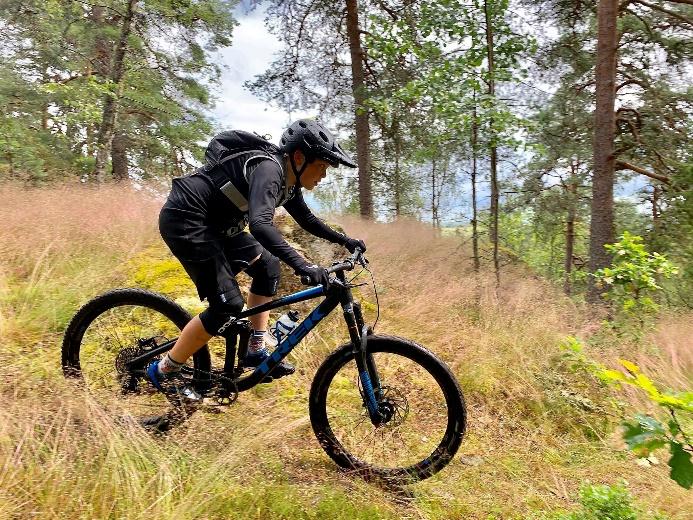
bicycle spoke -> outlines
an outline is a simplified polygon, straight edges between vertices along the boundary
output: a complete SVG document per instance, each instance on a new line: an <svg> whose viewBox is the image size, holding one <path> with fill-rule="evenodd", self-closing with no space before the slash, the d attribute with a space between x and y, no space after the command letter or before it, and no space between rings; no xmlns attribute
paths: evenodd
<svg viewBox="0 0 693 520"><path fill-rule="evenodd" d="M156 337L164 338L177 328L166 317L151 309L133 306L120 306L108 310L96 318L89 326L82 340L82 348L80 356L82 371L89 392L98 400L104 402L105 406L120 409L127 414L135 416L158 410L163 413L170 405L166 398L153 389L146 388L150 383L143 379L138 380L134 392L123 394L123 377L135 377L116 371L116 360L126 352L137 352L141 347L141 341ZM124 360L119 363L124 366ZM120 397L114 401L115 396Z"/></svg>
<svg viewBox="0 0 693 520"><path fill-rule="evenodd" d="M442 392L432 376L417 364L401 356L384 353L374 353L373 357L378 370L385 400L391 408L391 418L382 425L374 427L363 405L355 362L348 363L336 374L327 396L327 413L332 431L345 450L363 462L380 467L402 468L418 463L433 452L444 435L447 425L447 407Z"/></svg>

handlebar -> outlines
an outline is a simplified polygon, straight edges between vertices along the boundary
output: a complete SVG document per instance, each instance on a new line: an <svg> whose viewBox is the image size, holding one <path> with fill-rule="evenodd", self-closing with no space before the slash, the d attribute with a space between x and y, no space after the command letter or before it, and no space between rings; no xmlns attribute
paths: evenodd
<svg viewBox="0 0 693 520"><path fill-rule="evenodd" d="M363 255L363 250L357 247L352 255L349 256L345 261L334 264L326 269L329 275L330 274L342 271L350 271L354 269L357 263L364 266L367 262ZM311 280L309 276L305 275L301 275L300 280L305 285L311 284Z"/></svg>

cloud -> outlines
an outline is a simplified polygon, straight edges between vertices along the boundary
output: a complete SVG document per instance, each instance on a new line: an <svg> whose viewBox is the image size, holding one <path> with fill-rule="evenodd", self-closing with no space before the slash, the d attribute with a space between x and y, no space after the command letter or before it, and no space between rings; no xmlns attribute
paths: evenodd
<svg viewBox="0 0 693 520"><path fill-rule="evenodd" d="M264 23L265 14L264 9L255 9L247 14L241 5L234 13L240 24L234 30L233 45L219 52L218 58L224 67L221 79L221 88L216 94L217 104L212 114L220 129L241 129L256 132L263 135L270 134L273 141L277 142L282 131L289 124L289 114L285 111L272 106L254 96L242 86L244 82L265 71L270 65L274 53L279 52L282 46L278 39L267 30ZM300 114L292 113L293 118L301 117L308 114Z"/></svg>

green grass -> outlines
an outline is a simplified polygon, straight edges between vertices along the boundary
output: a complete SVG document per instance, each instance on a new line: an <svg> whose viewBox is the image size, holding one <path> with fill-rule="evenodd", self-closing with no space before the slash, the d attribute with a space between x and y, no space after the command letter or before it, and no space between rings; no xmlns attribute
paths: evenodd
<svg viewBox="0 0 693 520"><path fill-rule="evenodd" d="M386 489L341 472L323 452L314 438L307 415L307 394L313 374L328 352L348 339L338 313L326 320L293 354L299 373L243 394L235 405L218 413L200 413L167 437L155 438L130 425L117 425L88 396L62 378L59 363L60 336L70 317L84 301L110 287L135 285L167 293L194 313L201 307L191 284L155 234L155 211L142 212L150 219L146 225L130 222L135 231L104 221L86 237L72 220L55 218L23 256L0 252L0 332L4 341L0 359L0 518L144 518L183 519L226 518L329 519L336 518L487 519L540 518L580 509L579 489L585 481L615 485L624 477L635 500L644 509L660 510L673 519L684 519L693 504L689 495L668 479L666 464L643 469L622 449L615 419L608 415L608 394L561 364L559 344L564 337L591 326L585 311L547 284L524 276L522 268L508 268L500 294L495 293L487 273L476 283L454 237L442 239L418 224L376 225L345 221L348 232L366 239L379 290L382 317L377 330L417 339L447 361L461 382L469 409L469 431L458 455L440 475L406 489ZM374 294L363 287L368 319L375 319ZM40 254L57 235L63 245L47 255ZM63 212L73 211L69 203L56 198L52 206ZM95 211L83 208L79 221L96 221ZM23 246L21 235L8 233L0 239ZM613 341L611 356L632 347ZM284 283L293 279L285 272Z"/></svg>

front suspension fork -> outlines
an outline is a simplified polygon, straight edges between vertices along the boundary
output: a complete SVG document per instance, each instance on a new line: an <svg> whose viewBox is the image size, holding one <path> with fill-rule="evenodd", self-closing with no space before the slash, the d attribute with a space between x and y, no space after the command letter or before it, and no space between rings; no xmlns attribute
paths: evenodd
<svg viewBox="0 0 693 520"><path fill-rule="evenodd" d="M371 353L367 351L367 336L372 332L364 321L359 302L353 302L345 307L345 314L352 338L352 344L362 389L362 396L370 418L373 425L381 425L385 418L380 411L379 404L383 397L382 388L379 375Z"/></svg>

